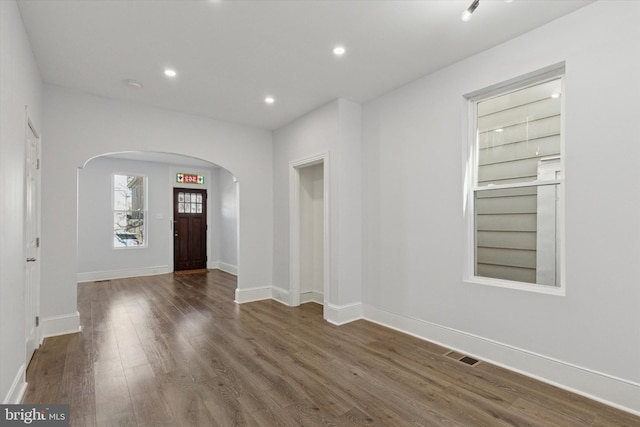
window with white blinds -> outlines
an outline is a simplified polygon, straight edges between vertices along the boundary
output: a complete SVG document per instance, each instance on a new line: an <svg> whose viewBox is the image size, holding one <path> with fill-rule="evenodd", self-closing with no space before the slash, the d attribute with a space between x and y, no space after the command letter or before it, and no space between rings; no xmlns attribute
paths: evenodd
<svg viewBox="0 0 640 427"><path fill-rule="evenodd" d="M560 285L560 209L561 181L562 77L552 79L512 90L508 92L474 100L472 124L476 136L473 149L473 179L470 204L474 213L468 217L472 220L473 264L473 276L556 287Z"/></svg>

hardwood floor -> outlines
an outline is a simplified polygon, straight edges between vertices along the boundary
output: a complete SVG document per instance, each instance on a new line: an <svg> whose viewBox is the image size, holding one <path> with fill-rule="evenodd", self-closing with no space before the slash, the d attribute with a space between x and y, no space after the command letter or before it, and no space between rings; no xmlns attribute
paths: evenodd
<svg viewBox="0 0 640 427"><path fill-rule="evenodd" d="M270 300L241 305L234 304L235 277L215 270L208 273L185 275L165 275L78 284L78 304L84 332L46 339L35 355L27 374L28 382L24 403L70 403L72 426L395 426L500 426L640 426L640 418L483 362L470 366L446 356L447 349L363 320L337 327L322 320L322 307L312 303L294 309Z"/></svg>

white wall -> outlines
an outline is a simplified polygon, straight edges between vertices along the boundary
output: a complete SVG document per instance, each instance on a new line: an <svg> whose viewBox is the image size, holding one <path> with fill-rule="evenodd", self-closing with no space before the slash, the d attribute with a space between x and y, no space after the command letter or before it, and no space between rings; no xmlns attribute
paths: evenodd
<svg viewBox="0 0 640 427"><path fill-rule="evenodd" d="M97 97L53 86L45 86L45 126L48 144L43 149L43 216L42 315L55 319L76 317L77 229L77 169L90 159L103 154L126 151L150 151L176 153L207 160L230 170L239 181L239 244L240 249L238 286L239 290L271 286L272 272L272 162L271 132L222 122L211 119Z"/></svg>
<svg viewBox="0 0 640 427"><path fill-rule="evenodd" d="M26 117L25 106L29 111L29 115L38 132L42 133L42 85L37 67L15 1L0 1L0 227L0 398L3 403L17 403L23 390L26 352L25 339L25 297L24 188L25 139Z"/></svg>
<svg viewBox="0 0 640 427"><path fill-rule="evenodd" d="M325 295L325 318L335 323L340 323L360 317L362 288L361 275L361 215L360 130L360 106L349 101L338 99L309 113L286 126L275 131L273 161L274 169L274 286L285 293L290 290L289 266L289 226L289 182L290 162L295 162L324 153L328 153L329 171L329 197L326 201L329 205L329 253L330 290Z"/></svg>
<svg viewBox="0 0 640 427"><path fill-rule="evenodd" d="M219 250L218 256L214 259L218 259L218 268L233 274L237 274L237 267L238 263L237 258L237 220L238 198L238 189L234 177L227 171L223 169L218 169L217 174L217 184L218 194L216 198L219 202L218 213L219 216L218 237L213 239L218 242Z"/></svg>
<svg viewBox="0 0 640 427"><path fill-rule="evenodd" d="M79 169L78 226L78 281L90 281L150 274L158 274L173 271L173 236L172 223L173 215L172 200L174 187L188 187L188 184L176 184L176 171L204 175L204 185L197 185L193 187L208 190L207 224L207 253L210 267L217 268L221 255L221 241L225 234L237 235L235 209L224 222L220 212L222 193L219 188L219 176L232 177L229 173L212 165L208 168L176 166L156 162L127 160L104 156L89 161L84 168ZM112 177L114 173L147 176L147 247L113 249L112 210ZM226 252L236 253L236 241L225 242L224 247L232 245ZM231 230L223 230L222 226L230 226Z"/></svg>
<svg viewBox="0 0 640 427"><path fill-rule="evenodd" d="M640 412L640 292L636 270L640 256L640 182L638 178L640 97L640 2L608 1L595 3L532 32L411 83L363 106L365 208L365 313L367 317L590 395ZM463 219L464 139L467 135L465 94L566 60L565 116L566 202L566 296L546 295L462 282L465 223Z"/></svg>
<svg viewBox="0 0 640 427"><path fill-rule="evenodd" d="M340 285L337 291L337 298L335 302L348 318L360 317L359 307L353 305L362 301L363 282L362 277L363 261L362 254L363 208L362 139L361 131L362 127L361 105L340 99L339 106L338 139L338 157L333 159L337 162L338 173L332 179L339 181L339 193L336 198L338 202L338 220L334 229L340 234L337 249L339 259L338 272L339 276L338 281Z"/></svg>

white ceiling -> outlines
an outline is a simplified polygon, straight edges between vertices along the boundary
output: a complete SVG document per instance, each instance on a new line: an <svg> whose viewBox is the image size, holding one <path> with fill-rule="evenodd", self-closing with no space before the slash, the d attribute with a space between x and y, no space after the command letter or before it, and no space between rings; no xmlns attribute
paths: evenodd
<svg viewBox="0 0 640 427"><path fill-rule="evenodd" d="M339 97L358 102L365 102L417 78L512 38L588 4L591 0L482 0L471 21L465 23L459 18L471 0L170 0L19 0L20 11L44 81L106 97L128 100L266 129L275 129L319 106ZM336 44L343 44L348 52L341 58L333 57L332 50ZM162 71L170 65L179 73L174 79L165 78ZM124 79L136 79L144 85L140 90L123 84ZM269 106L263 102L266 95L273 95L277 102Z"/></svg>

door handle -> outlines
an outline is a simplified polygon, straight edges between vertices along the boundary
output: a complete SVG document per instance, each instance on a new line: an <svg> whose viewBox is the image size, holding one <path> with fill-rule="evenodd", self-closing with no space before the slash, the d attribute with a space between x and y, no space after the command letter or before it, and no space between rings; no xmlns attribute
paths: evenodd
<svg viewBox="0 0 640 427"><path fill-rule="evenodd" d="M27 262L36 262L36 258L34 257L29 257L31 258L27 258L26 261Z"/></svg>
<svg viewBox="0 0 640 427"><path fill-rule="evenodd" d="M174 237L178 237L178 236L177 232L175 235L174 233Z"/></svg>

